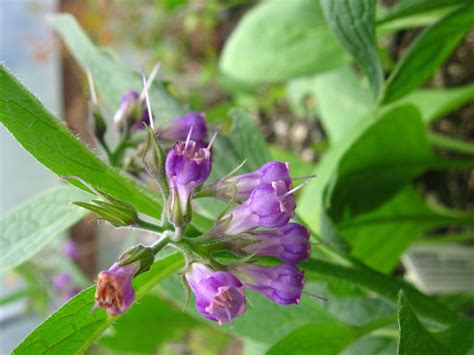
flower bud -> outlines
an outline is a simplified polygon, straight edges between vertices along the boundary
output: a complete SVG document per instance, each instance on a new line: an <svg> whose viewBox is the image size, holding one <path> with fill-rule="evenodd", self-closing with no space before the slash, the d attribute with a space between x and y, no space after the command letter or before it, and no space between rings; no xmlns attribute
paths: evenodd
<svg viewBox="0 0 474 355"><path fill-rule="evenodd" d="M210 150L206 148L200 148L198 144L190 139L185 142L176 143L167 156L165 168L170 190L170 195L167 204L167 211L170 222L177 226L182 226L190 221L191 215L188 207L192 199L192 195L197 187L203 184L209 176L211 169L211 157Z"/></svg>
<svg viewBox="0 0 474 355"><path fill-rule="evenodd" d="M189 132L192 127L192 132L190 138L192 140L199 143L204 143L208 132L208 128L203 113L191 112L185 115L175 118L164 128L158 128L157 132L160 138L160 139L174 142L177 141L185 141Z"/></svg>
<svg viewBox="0 0 474 355"><path fill-rule="evenodd" d="M134 263L138 261L140 263L140 267L136 273L136 275L149 270L154 261L155 257L155 253L151 247L147 247L140 244L130 248L123 253L120 257L118 262L120 266L125 266Z"/></svg>
<svg viewBox="0 0 474 355"><path fill-rule="evenodd" d="M156 178L160 178L164 176L165 166L165 162L164 153L156 138L155 134L151 128L149 128L145 144L145 147L142 158L144 166L148 173Z"/></svg>
<svg viewBox="0 0 474 355"><path fill-rule="evenodd" d="M266 267L258 265L240 263L242 264L234 264L230 266L229 271L238 277L246 287L262 294L274 302L282 305L299 304L304 284L304 273L295 266L289 264L285 264L274 267Z"/></svg>
<svg viewBox="0 0 474 355"><path fill-rule="evenodd" d="M203 264L195 262L191 264L185 274L186 279L191 289L196 297L196 308L204 317L222 324L227 322L231 323L232 319L237 317L244 313L246 309L246 302L245 289L241 282L236 277L229 273L220 271L215 272Z"/></svg>
<svg viewBox="0 0 474 355"><path fill-rule="evenodd" d="M133 132L139 129L144 128L144 123L148 121L148 111L145 102L140 101L140 94L136 91L129 91L122 96L120 100L119 108L114 117L114 121L116 126L120 131L125 125L128 129L129 126Z"/></svg>
<svg viewBox="0 0 474 355"><path fill-rule="evenodd" d="M135 293L131 283L133 278L140 268L140 263L138 261L121 267L119 262L114 263L107 271L103 271L99 273L97 283L95 297L96 302L94 306L106 309L109 316L115 316L124 313L134 301L135 297Z"/></svg>
<svg viewBox="0 0 474 355"><path fill-rule="evenodd" d="M301 225L296 223L289 223L286 225L277 229L256 231L244 239L235 240L233 247L235 251L241 254L251 254L257 256L273 256L287 263L294 264L300 263L307 259L310 255L309 231Z"/></svg>
<svg viewBox="0 0 474 355"><path fill-rule="evenodd" d="M271 228L283 226L294 216L294 212L296 205L293 197L289 192L286 183L282 181L278 181L270 184L263 184L255 188L252 192L248 200L241 205L233 209L217 222L211 233L218 236L227 235L236 235L242 233L248 232L258 227L262 227Z"/></svg>
<svg viewBox="0 0 474 355"><path fill-rule="evenodd" d="M276 161L273 161L266 163L256 170L252 172L236 176L232 176L221 179L206 188L206 192L208 192L213 196L224 201L230 201L233 199L238 202L242 202L248 199L252 191L258 186L262 184L271 184L272 182L283 181L289 190L291 187L292 181L289 175L289 167L288 163Z"/></svg>

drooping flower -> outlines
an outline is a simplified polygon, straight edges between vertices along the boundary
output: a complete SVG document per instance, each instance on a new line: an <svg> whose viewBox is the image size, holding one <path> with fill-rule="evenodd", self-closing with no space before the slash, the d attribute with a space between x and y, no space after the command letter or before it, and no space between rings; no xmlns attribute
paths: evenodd
<svg viewBox="0 0 474 355"><path fill-rule="evenodd" d="M203 143L206 139L208 131L208 127L203 113L190 112L182 116L174 118L167 126L156 129L160 140L172 141L172 142L185 140L192 127L192 132L190 136L190 139L198 143Z"/></svg>
<svg viewBox="0 0 474 355"><path fill-rule="evenodd" d="M258 265L240 263L229 266L229 271L241 280L245 287L258 292L262 294L276 303L283 305L299 304L304 284L304 273L295 266L290 264L285 264L274 267L266 267Z"/></svg>
<svg viewBox="0 0 474 355"><path fill-rule="evenodd" d="M116 113L114 116L114 121L117 128L120 129L125 125L130 126L132 132L145 127L144 124L149 120L148 110L144 101L140 99L140 93L133 90L126 93L121 97L118 111Z"/></svg>
<svg viewBox="0 0 474 355"><path fill-rule="evenodd" d="M170 195L167 206L168 214L175 225L180 225L184 222L181 219L188 221L190 217L188 209L192 196L196 188L204 183L209 176L211 169L211 154L209 148L200 148L196 142L189 139L189 136L186 142L180 142L176 143L167 156L165 167L167 177L170 189Z"/></svg>
<svg viewBox="0 0 474 355"><path fill-rule="evenodd" d="M248 199L242 204L233 209L217 222L211 234L219 236L226 235L235 235L247 232L259 227L271 228L284 226L294 215L296 205L293 197L287 187L285 181L277 181L270 184L263 184L255 188Z"/></svg>
<svg viewBox="0 0 474 355"><path fill-rule="evenodd" d="M108 270L100 272L98 276L95 298L96 302L95 305L106 310L110 316L115 316L124 313L134 301L135 297L135 293L131 283L133 278L140 268L140 262L138 261L127 265L121 266L120 262L114 263Z"/></svg>
<svg viewBox="0 0 474 355"><path fill-rule="evenodd" d="M276 161L272 161L266 163L256 170L252 172L240 175L227 177L217 181L205 189L213 196L224 201L229 201L233 199L238 202L242 202L248 199L252 191L258 186L264 184L271 184L272 182L283 181L289 191L292 183L289 173L289 164L284 162Z"/></svg>
<svg viewBox="0 0 474 355"><path fill-rule="evenodd" d="M310 253L309 231L304 227L297 223L289 223L284 226L276 229L268 230L261 230L253 232L244 238L237 239L233 243L234 250L239 253L250 254L257 256L272 256L278 258L287 263L294 264L301 263L309 257Z"/></svg>
<svg viewBox="0 0 474 355"><path fill-rule="evenodd" d="M194 261L185 273L186 280L196 297L196 308L202 315L211 320L216 321L220 324L227 323L231 323L233 318L237 317L244 313L246 309L246 303L245 288L237 277L227 272L219 271L214 271L203 264Z"/></svg>

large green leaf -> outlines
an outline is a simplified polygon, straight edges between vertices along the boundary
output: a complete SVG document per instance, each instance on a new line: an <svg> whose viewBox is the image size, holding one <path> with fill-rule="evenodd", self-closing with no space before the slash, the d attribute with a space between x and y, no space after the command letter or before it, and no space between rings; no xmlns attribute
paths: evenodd
<svg viewBox="0 0 474 355"><path fill-rule="evenodd" d="M423 13L437 9L455 5L459 5L467 2L470 0L400 0L397 4L390 8L384 16L379 21L379 23L382 23L394 20L399 18L408 16L412 16L416 14Z"/></svg>
<svg viewBox="0 0 474 355"><path fill-rule="evenodd" d="M444 62L451 52L462 39L467 31L474 26L474 4L471 3L453 12L425 30L410 46L402 58L397 64L387 82L385 87L382 101L386 104L406 95L434 74L438 67Z"/></svg>
<svg viewBox="0 0 474 355"><path fill-rule="evenodd" d="M321 120L332 144L340 142L357 125L364 120L370 120L372 116L371 111L371 99L367 82L360 78L352 68L344 67L339 69L308 78L308 94L315 97ZM474 99L474 84L460 87L437 89L419 89L396 101L382 107L382 112L387 112L395 107L410 104L416 107L420 112L423 121L427 124L432 122L455 110L461 106L470 102Z"/></svg>
<svg viewBox="0 0 474 355"><path fill-rule="evenodd" d="M340 223L344 213L355 215L376 207L394 194L415 176L421 172L426 164L432 158L424 127L416 110L409 106L400 106L386 113L377 120L365 119L348 132L338 145L334 146L328 151L315 171L318 178L316 183L309 184L299 202L298 211L303 220L319 233L320 220L323 203L323 194L327 186L332 183L329 196L331 204L329 211L336 224Z"/></svg>
<svg viewBox="0 0 474 355"><path fill-rule="evenodd" d="M33 256L72 225L82 219L89 212L76 206L71 205L71 201L82 200L87 200L90 195L74 187L62 186L58 186L47 191L29 201L14 211L3 217L0 221L0 229L1 233L0 240L0 273L19 265Z"/></svg>
<svg viewBox="0 0 474 355"><path fill-rule="evenodd" d="M120 317L108 317L104 311L96 310L90 313L95 301L94 299L95 287L90 287L77 295L51 316L30 334L26 338L13 352L13 354L81 354L111 325ZM176 272L183 264L183 258L176 253L154 263L151 269L147 272L142 274L134 280L133 285L136 292L136 300L134 305L128 311L132 313L138 301L152 288L163 279ZM160 313L154 315L159 319Z"/></svg>
<svg viewBox="0 0 474 355"><path fill-rule="evenodd" d="M351 54L367 75L373 91L375 99L379 96L384 81L382 67L378 57L377 47L375 33L375 0L341 0L337 1L329 0L321 0L320 2L326 19L336 36L342 44Z"/></svg>
<svg viewBox="0 0 474 355"><path fill-rule="evenodd" d="M300 265L305 270L305 274L308 279L317 280L332 280L357 286L369 291L374 292L384 298L395 304L397 303L399 290L403 290L409 297L418 314L422 316L443 324L451 325L457 323L460 318L457 314L432 298L421 293L410 285L400 280L383 274L369 268L362 264L356 263L354 267L343 266L319 260L312 259Z"/></svg>
<svg viewBox="0 0 474 355"><path fill-rule="evenodd" d="M355 340L358 334L354 328L341 324L325 324L312 323L303 326L297 329L274 345L267 353L269 355L284 355L288 354L297 355L304 355L314 353L321 355L331 355L338 354Z"/></svg>
<svg viewBox="0 0 474 355"><path fill-rule="evenodd" d="M190 329L196 326L197 322L185 313L175 308L155 295L149 293L142 298L132 309L119 318L110 331L100 338L100 344L120 353L155 353L163 343L177 337L185 331Z"/></svg>
<svg viewBox="0 0 474 355"><path fill-rule="evenodd" d="M425 170L432 161L434 157L427 139L425 128L417 110L410 106L400 106L385 114L367 129L361 138L356 141L338 162L337 169L330 187L328 198L330 216L338 223L343 220L371 210L390 198L398 191L415 177Z"/></svg>
<svg viewBox="0 0 474 355"><path fill-rule="evenodd" d="M220 60L220 67L224 74L239 80L253 83L283 81L292 78L324 71L337 67L347 62L348 57L327 26L318 1L308 0L289 1L283 0L266 1L247 12L227 42Z"/></svg>
<svg viewBox="0 0 474 355"><path fill-rule="evenodd" d="M81 28L74 17L68 14L51 15L50 21L53 26L58 32L75 58L84 70L88 68L91 72L100 95L104 97L113 109L118 108L120 97L125 93L131 90L141 91L143 84L141 76L138 72L131 70L129 66L122 62L116 57L105 51L100 49L94 45ZM164 120L166 121L183 113L183 110L167 91L161 83L155 81L150 89L150 99L156 118L160 121Z"/></svg>
<svg viewBox="0 0 474 355"><path fill-rule="evenodd" d="M420 322L415 314L411 304L408 301L406 295L402 292L400 292L399 303L399 318L400 338L398 348L398 354L402 355L423 354L444 355L457 352L454 351L449 351L432 336Z"/></svg>
<svg viewBox="0 0 474 355"><path fill-rule="evenodd" d="M4 67L0 65L0 121L24 148L43 164L59 176L75 176L81 178L96 189L107 193L120 200L125 200L131 204L139 211L150 216L160 218L161 206L157 196L146 190L132 180L106 164L102 161L76 137L44 108L42 104L17 81ZM78 184L79 187L86 189L82 184Z"/></svg>
<svg viewBox="0 0 474 355"><path fill-rule="evenodd" d="M397 105L402 105L411 104L417 107L421 114L423 121L428 124L433 122L438 119L455 110L461 106L469 103L474 100L474 84L464 86L449 88L435 89L431 88L427 89L421 89L417 90L397 101L383 107L383 109L390 109Z"/></svg>
<svg viewBox="0 0 474 355"><path fill-rule="evenodd" d="M315 78L312 92L317 102L321 120L332 144L338 144L341 140L346 139L346 135L364 120L370 118L371 96L367 82L361 79L351 67L344 67L339 69L318 75Z"/></svg>
<svg viewBox="0 0 474 355"><path fill-rule="evenodd" d="M390 272L398 265L400 257L405 250L425 231L444 226L462 224L468 222L473 223L474 217L465 221L443 212L435 210L427 206L425 201L409 186L403 190L377 209L357 217L339 225L340 230L352 246L351 254L363 261L374 269L384 272Z"/></svg>

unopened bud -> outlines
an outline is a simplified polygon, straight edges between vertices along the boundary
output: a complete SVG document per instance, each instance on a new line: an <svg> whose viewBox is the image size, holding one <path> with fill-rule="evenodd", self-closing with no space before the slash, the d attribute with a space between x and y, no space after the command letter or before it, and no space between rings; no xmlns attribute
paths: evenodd
<svg viewBox="0 0 474 355"><path fill-rule="evenodd" d="M157 140L156 136L153 130L150 127L147 132L145 147L142 158L144 166L148 173L154 177L157 178L161 177L165 175L165 159L163 150L159 144Z"/></svg>
<svg viewBox="0 0 474 355"><path fill-rule="evenodd" d="M120 257L118 263L121 266L125 266L136 262L140 262L140 266L136 274L136 275L143 272L148 271L153 263L155 255L152 248L144 246L140 244L132 247L125 251Z"/></svg>

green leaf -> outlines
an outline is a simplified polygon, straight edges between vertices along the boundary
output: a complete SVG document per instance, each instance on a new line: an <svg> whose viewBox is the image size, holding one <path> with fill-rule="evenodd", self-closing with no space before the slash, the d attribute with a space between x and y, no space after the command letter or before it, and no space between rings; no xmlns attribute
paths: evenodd
<svg viewBox="0 0 474 355"><path fill-rule="evenodd" d="M19 83L4 67L0 65L0 122L4 125L23 147L44 165L59 176L75 176L81 178L93 187L118 199L127 201L139 211L150 216L159 218L161 210L160 202L154 194L144 189L135 182L103 162L45 109L40 102ZM89 190L80 183L70 181L87 191Z"/></svg>
<svg viewBox="0 0 474 355"><path fill-rule="evenodd" d="M339 69L318 75L314 78L313 94L318 104L321 119L326 132L332 144L336 144L347 137L345 136L364 120L368 119L371 105L371 95L366 81L364 82L351 67L344 67Z"/></svg>
<svg viewBox="0 0 474 355"><path fill-rule="evenodd" d="M399 258L408 247L425 231L444 226L463 224L463 221L455 217L433 209L427 206L425 201L409 186L400 192L377 209L343 223L338 226L341 232L352 246L351 254L361 260L369 266L379 271L390 273L399 263Z"/></svg>
<svg viewBox="0 0 474 355"><path fill-rule="evenodd" d="M104 311L99 309L89 313L95 302L94 297L95 287L90 287L77 295L52 315L31 333L26 338L13 352L13 354L41 354L45 353L64 354L81 354L112 324L121 317L108 317ZM174 254L156 262L149 271L140 275L134 280L133 285L136 292L136 300L128 312L133 312L138 302L147 292L163 279L176 272L184 264L181 255ZM159 319L160 313L154 315Z"/></svg>
<svg viewBox="0 0 474 355"><path fill-rule="evenodd" d="M391 7L379 22L380 23L391 21L395 19L408 16L412 16L416 14L423 13L433 10L445 7L467 3L470 1L468 0L401 0L395 5Z"/></svg>
<svg viewBox="0 0 474 355"><path fill-rule="evenodd" d="M372 90L375 98L378 98L383 85L383 71L378 56L375 32L375 0L341 0L337 1L329 0L321 0L321 5L326 19L336 36L342 44L350 53L366 74L371 84Z"/></svg>
<svg viewBox="0 0 474 355"><path fill-rule="evenodd" d="M339 69L308 78L308 93L314 97L318 105L321 120L332 144L335 144L346 138L346 135L364 120L370 120L372 116L371 111L371 99L367 82L361 79L351 67L344 67ZM460 87L437 89L419 89L396 101L382 107L382 113L387 112L398 106L410 104L416 107L420 112L422 119L425 124L433 122L449 113L470 102L474 99L474 84Z"/></svg>
<svg viewBox="0 0 474 355"><path fill-rule="evenodd" d="M410 46L391 74L385 86L382 102L387 103L391 102L407 94L428 79L447 58L451 52L461 40L465 34L474 24L474 5L472 3L453 12L425 30Z"/></svg>
<svg viewBox="0 0 474 355"><path fill-rule="evenodd" d="M108 333L99 339L100 344L120 353L156 353L159 348L165 341L169 341L177 337L185 331L195 327L197 322L182 311L175 308L155 295L149 293L142 298L136 305L122 316L118 320Z"/></svg>
<svg viewBox="0 0 474 355"><path fill-rule="evenodd" d="M284 355L288 354L297 355L304 355L312 353L316 353L319 355L331 355L339 353L353 342L357 336L357 332L352 328L343 324L325 324L312 323L303 326L297 329L274 345L267 353L267 355Z"/></svg>
<svg viewBox="0 0 474 355"><path fill-rule="evenodd" d="M81 28L74 17L68 14L60 14L49 17L49 20L53 27L56 29L78 63L85 70L88 68L91 72L100 95L104 97L113 109L118 108L120 97L125 93L131 90L141 91L143 87L143 82L140 73L131 70L129 66L122 62L116 57L94 45ZM169 120L184 113L182 108L178 104L171 96L157 79L150 89L150 99L155 115L161 122Z"/></svg>
<svg viewBox="0 0 474 355"><path fill-rule="evenodd" d="M362 213L372 210L391 197L414 178L424 171L434 158L431 148L428 142L425 129L418 112L412 106L400 106L387 113L377 120L350 148L339 161L328 195L329 213L336 223Z"/></svg>
<svg viewBox="0 0 474 355"><path fill-rule="evenodd" d="M423 121L428 124L433 122L438 119L443 117L449 113L454 111L463 105L470 103L474 100L474 84L464 86L451 88L435 89L419 89L397 101L383 107L383 108L388 110L392 108L396 105L402 105L411 104L417 107L421 114Z"/></svg>
<svg viewBox="0 0 474 355"><path fill-rule="evenodd" d="M400 280L383 274L371 269L360 263L355 263L355 267L351 267L343 266L319 260L312 259L300 265L308 279L321 280L333 280L346 283L357 286L369 291L374 292L379 295L395 304L398 299L398 294L401 289L408 295L416 311L422 316L443 324L454 324L461 318L455 313L434 299L421 293L410 285Z"/></svg>
<svg viewBox="0 0 474 355"><path fill-rule="evenodd" d="M291 1L281 0L274 0L261 3L246 13L228 40L221 56L220 67L223 73L235 79L252 83L275 82L328 70L335 68L347 62L347 56L342 48L328 28L318 1L308 0Z"/></svg>
<svg viewBox="0 0 474 355"><path fill-rule="evenodd" d="M71 226L81 220L88 212L78 207L71 205L71 201L78 200L87 200L91 196L74 187L63 186L59 186L48 190L29 201L14 211L3 217L0 221L0 229L2 233L0 240L0 273L19 265L32 257L44 247Z"/></svg>
<svg viewBox="0 0 474 355"><path fill-rule="evenodd" d="M328 151L315 171L317 182L308 185L298 204L298 211L305 222L318 232L320 228L320 221L323 202L323 194L327 186L331 205L328 211L335 224L341 223L344 218L365 212L376 207L391 197L408 182L426 168L427 163L431 162L432 154L426 137L426 133L418 113L410 106L400 106L386 113L377 120L365 119L344 135L345 139ZM403 145L399 144L403 138Z"/></svg>
<svg viewBox="0 0 474 355"><path fill-rule="evenodd" d="M399 320L400 338L398 348L398 354L402 355L423 354L441 355L451 353L453 353L442 346L426 329L420 322L415 314L411 304L408 301L404 292L400 292L399 301Z"/></svg>

